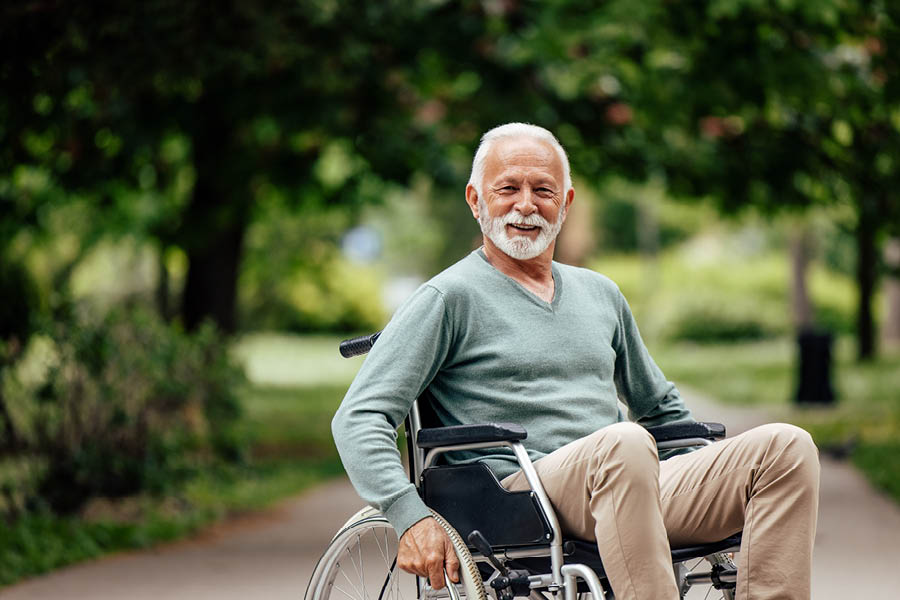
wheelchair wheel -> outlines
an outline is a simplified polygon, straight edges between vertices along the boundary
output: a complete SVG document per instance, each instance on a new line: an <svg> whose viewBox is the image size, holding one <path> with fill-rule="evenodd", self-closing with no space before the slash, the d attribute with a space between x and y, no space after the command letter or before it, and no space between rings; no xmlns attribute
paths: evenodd
<svg viewBox="0 0 900 600"><path fill-rule="evenodd" d="M351 517L335 536L318 562L306 590L304 600L413 600L417 598L459 600L487 600L480 574L470 553L457 532L438 513L433 513L436 520L447 532L460 563L460 582L454 586L454 594L445 587L435 591L425 581L403 571L396 566L398 537L387 519L376 509L368 507Z"/></svg>

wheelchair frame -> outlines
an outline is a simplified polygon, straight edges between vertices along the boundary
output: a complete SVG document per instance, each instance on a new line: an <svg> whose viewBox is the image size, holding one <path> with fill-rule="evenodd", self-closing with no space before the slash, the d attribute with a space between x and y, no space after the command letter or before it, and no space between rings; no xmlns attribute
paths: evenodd
<svg viewBox="0 0 900 600"><path fill-rule="evenodd" d="M480 428L485 425L427 428L423 428L420 399L414 402L406 421L410 479L421 491L422 477L426 470L433 467L439 456L448 452L503 447L511 449L551 530L548 545L541 547L502 549L503 558L507 560L550 556L550 573L529 576L529 586L532 590L545 589L555 596L562 589L565 600L575 600L578 593L578 580L582 580L595 599L611 598L612 594L606 590L596 572L589 566L579 563L565 563L564 539L558 519L531 460L523 444L518 439L497 439L478 441L478 435L467 436L459 430ZM689 423L649 428L660 450L686 448L709 445L716 439L724 438L724 427L715 423ZM675 550L673 566L682 595L690 586L707 583L718 587L731 587L736 581L736 569L729 565L700 574L678 573L681 562L679 552ZM684 549L680 554L692 558L739 550L740 538L739 534L721 542ZM450 428L458 432L453 436L461 441L439 445L432 443L424 448L419 442L424 432L434 438ZM488 562L490 558L479 551L469 549L476 562ZM454 586L447 586L452 600L456 600ZM503 424L489 424L502 431ZM420 579L420 598L425 583Z"/></svg>
<svg viewBox="0 0 900 600"><path fill-rule="evenodd" d="M425 499L424 480L439 457L448 452L503 447L511 450L530 487L530 492L507 492L492 473L490 478L500 493L529 495L544 521L544 542L492 546L481 536L482 544L471 538L463 543L447 514L434 513L438 521L456 539L455 548L460 549L478 563L489 563L496 571L480 585L497 600L511 600L513 584L494 585L498 576L497 565L523 560L550 560L549 573L530 568L508 573L517 577L518 595L528 595L534 600L547 600L544 590L558 600L561 591L564 600L575 600L583 590L589 592L595 600L612 599L614 595L608 585L604 585L594 568L582 562L566 563L565 558L576 554L578 544L589 546L585 542L565 541L554 509L544 489L533 463L521 441L528 435L521 426L510 424L463 425L448 427L426 427L436 421L427 391L413 403L405 420L410 480ZM739 550L741 538L740 533L719 542L672 550L673 568L682 598L693 585L709 584L722 592L726 600L732 600L738 570L727 553ZM678 423L648 428L660 450L704 446L725 437L725 427L715 423ZM456 586L451 584L445 572L446 594L431 588L426 579L416 577L417 598L427 600L449 595L450 600L461 600ZM348 357L368 352L381 332L341 342L341 354ZM332 545L344 532L358 524L375 518L385 520L375 510L365 509L353 516L334 538ZM706 558L712 569L706 573L688 573L683 562L693 558ZM322 561L328 554L327 549L307 588L306 600L319 600L317 577L321 578ZM595 544L587 556L600 564ZM383 586L388 585L396 565L396 557ZM500 553L503 560L499 562L495 553ZM332 567L326 564L325 572Z"/></svg>

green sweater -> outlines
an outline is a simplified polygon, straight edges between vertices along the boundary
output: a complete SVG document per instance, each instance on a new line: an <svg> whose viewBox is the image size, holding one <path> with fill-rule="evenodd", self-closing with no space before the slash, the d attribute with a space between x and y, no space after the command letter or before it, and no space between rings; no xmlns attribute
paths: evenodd
<svg viewBox="0 0 900 600"><path fill-rule="evenodd" d="M479 249L421 286L394 315L363 364L333 420L332 432L346 471L361 497L384 513L399 535L429 513L403 469L396 441L398 429L414 401L427 386L435 400L435 411L445 425L511 421L523 425L528 433L524 445L533 460L608 425L625 420L616 400L621 399L628 406L629 418L647 426L692 418L673 384L667 381L648 353L623 295L611 280L595 272L554 262L552 268L556 294L549 304L494 268ZM508 449L457 453L451 461L484 460L500 479L518 470L517 464Z"/></svg>

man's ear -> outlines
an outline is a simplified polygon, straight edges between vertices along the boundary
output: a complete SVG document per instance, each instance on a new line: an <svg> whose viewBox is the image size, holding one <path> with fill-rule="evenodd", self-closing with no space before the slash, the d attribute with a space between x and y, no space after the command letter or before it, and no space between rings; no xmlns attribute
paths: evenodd
<svg viewBox="0 0 900 600"><path fill-rule="evenodd" d="M567 216L571 206L574 200L575 192L574 188L570 188L566 193L565 202L565 208L562 216L563 222Z"/></svg>
<svg viewBox="0 0 900 600"><path fill-rule="evenodd" d="M478 194L473 185L468 184L465 191L466 201L475 219L479 220L479 209Z"/></svg>

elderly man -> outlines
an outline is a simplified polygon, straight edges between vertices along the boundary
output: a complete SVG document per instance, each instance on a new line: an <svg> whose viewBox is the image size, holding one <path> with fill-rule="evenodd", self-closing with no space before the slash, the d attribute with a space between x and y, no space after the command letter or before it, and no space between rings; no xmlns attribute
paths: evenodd
<svg viewBox="0 0 900 600"><path fill-rule="evenodd" d="M612 281L594 272L553 262L555 240L574 198L566 153L550 131L531 125L512 122L485 133L475 156L465 198L484 235L483 246L426 283L398 310L363 365L333 421L333 434L348 474L362 498L381 509L400 536L398 566L442 586L442 567L456 582L458 564L443 530L437 525L405 475L396 445L396 431L414 400L427 386L435 400L435 411L445 425L482 422L517 422L528 430L526 446L567 535L596 541L615 595L621 600L673 600L679 597L669 557L670 545L710 542L744 530L736 596L746 599L809 598L811 557L817 513L818 467L817 450L806 432L789 425L764 426L697 451L660 460L652 438L642 426L692 419L674 385L666 380L644 346L625 299ZM456 456L455 461L484 461L510 490L527 487L512 456L496 449ZM618 398L628 406L630 421L618 410Z"/></svg>

